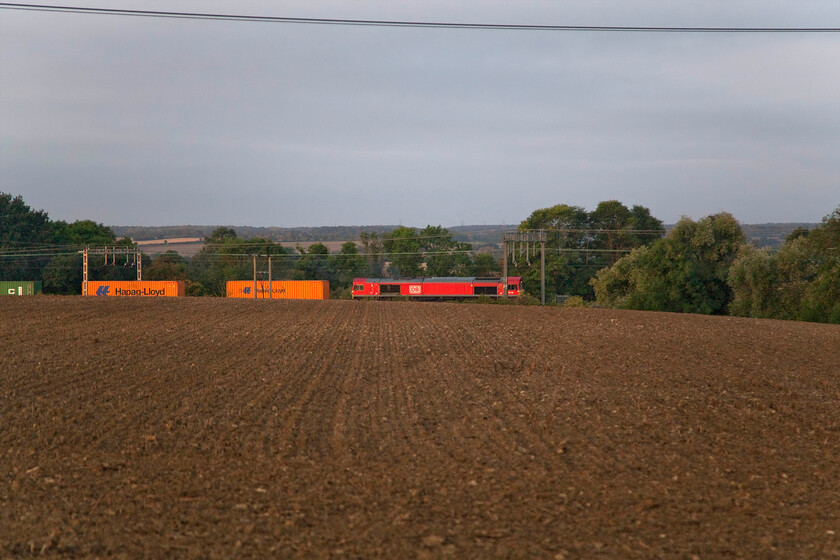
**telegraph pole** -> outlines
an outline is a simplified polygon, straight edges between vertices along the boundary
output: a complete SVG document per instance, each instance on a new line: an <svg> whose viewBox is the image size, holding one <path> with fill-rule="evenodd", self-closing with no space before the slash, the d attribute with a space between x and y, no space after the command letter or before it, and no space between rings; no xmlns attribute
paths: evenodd
<svg viewBox="0 0 840 560"><path fill-rule="evenodd" d="M88 295L88 279L89 269L88 271L89 263L89 246L86 246L83 252L83 295L86 296Z"/></svg>
<svg viewBox="0 0 840 560"><path fill-rule="evenodd" d="M508 292L507 287L508 283L507 276L507 263L508 245L507 234L503 234L503 250L502 271L503 293L503 298L506 300L508 297Z"/></svg>
<svg viewBox="0 0 840 560"><path fill-rule="evenodd" d="M544 307L545 303L545 247L546 243L544 239L540 242L541 250L541 303Z"/></svg>

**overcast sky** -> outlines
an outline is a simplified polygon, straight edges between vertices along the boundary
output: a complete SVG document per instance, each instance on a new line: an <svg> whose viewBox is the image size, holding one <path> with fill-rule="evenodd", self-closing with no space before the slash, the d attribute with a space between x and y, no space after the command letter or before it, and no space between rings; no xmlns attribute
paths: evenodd
<svg viewBox="0 0 840 560"><path fill-rule="evenodd" d="M564 202L590 209L609 198L645 206L669 224L686 215L696 219L725 209L743 222L816 222L840 205L840 34L706 34L451 30L204 21L0 10L0 191L22 195L29 206L46 210L53 219L90 219L110 225L218 224L289 227L294 226L404 224L413 226L518 223L536 209ZM835 0L573 1L384 0L300 1L79 0L52 4L274 16L558 25L805 27L840 27L840 2Z"/></svg>

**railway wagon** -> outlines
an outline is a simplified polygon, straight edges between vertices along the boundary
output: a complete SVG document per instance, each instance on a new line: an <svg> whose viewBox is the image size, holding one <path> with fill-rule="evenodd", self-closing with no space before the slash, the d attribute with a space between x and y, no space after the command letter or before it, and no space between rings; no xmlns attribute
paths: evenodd
<svg viewBox="0 0 840 560"><path fill-rule="evenodd" d="M185 293L185 283L181 281L88 281L85 294L89 296L134 297L183 297Z"/></svg>
<svg viewBox="0 0 840 560"><path fill-rule="evenodd" d="M484 296L495 298L505 297L505 286L502 278L462 277L430 277L428 278L355 278L353 282L352 297L356 299L372 298L381 299L397 297L406 297L414 299L463 299ZM519 297L522 292L521 283L521 277L507 277L507 297Z"/></svg>
<svg viewBox="0 0 840 560"><path fill-rule="evenodd" d="M226 295L230 298L265 299L296 299L319 300L329 299L330 287L328 281L316 280L295 281L291 280L271 281L256 281L256 286L254 280L239 280L235 281L228 281L226 285Z"/></svg>
<svg viewBox="0 0 840 560"><path fill-rule="evenodd" d="M34 295L40 293L42 289L42 281L0 281L0 295L10 295L15 296Z"/></svg>

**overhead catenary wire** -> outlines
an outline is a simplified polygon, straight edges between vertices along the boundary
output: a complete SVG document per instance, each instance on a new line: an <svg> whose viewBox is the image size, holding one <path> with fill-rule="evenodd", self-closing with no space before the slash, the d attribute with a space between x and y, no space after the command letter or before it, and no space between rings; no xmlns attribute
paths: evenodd
<svg viewBox="0 0 840 560"><path fill-rule="evenodd" d="M426 21L349 19L341 18L312 18L269 16L223 13L212 13L122 9L79 6L64 6L41 4L7 3L0 3L0 9L136 17L226 21L261 23L385 27L473 30L533 31L568 32L633 32L656 33L840 33L840 27L715 27L638 26L539 25Z"/></svg>
<svg viewBox="0 0 840 560"><path fill-rule="evenodd" d="M0 249L0 259L15 256L51 256L77 254L85 245L75 244L54 244L42 243L12 242L23 246L15 249L5 248ZM261 247L294 251L296 249L283 246L282 243L293 243L267 239L258 241L237 240L233 243L217 242L202 242L202 247L213 249L227 248L242 249ZM573 233L586 233L591 234L616 233L638 235L665 235L666 230L653 229L649 230L613 229L551 228L543 230L554 234ZM410 236L394 238L378 237L374 240L381 243L409 241L442 238L453 238L453 233L443 233L434 235ZM440 254L461 252L465 253L478 252L473 249L455 249L443 251L421 251L420 254ZM317 253L277 253L276 256L290 257L313 256L319 256ZM349 255L367 256L377 254L418 254L380 251L369 253L353 253ZM599 251L596 249L582 249L564 248L563 251ZM141 251L145 254L165 254L170 251ZM131 247L115 243L113 244L103 244L102 247ZM321 242L303 242L293 242L299 244L310 243L310 246ZM348 255L338 252L320 256L340 255ZM357 245L364 244L357 241L350 241ZM235 253L214 253L216 254L231 255ZM470 243L459 241L452 239L456 243ZM518 230L522 231L542 231L542 230Z"/></svg>

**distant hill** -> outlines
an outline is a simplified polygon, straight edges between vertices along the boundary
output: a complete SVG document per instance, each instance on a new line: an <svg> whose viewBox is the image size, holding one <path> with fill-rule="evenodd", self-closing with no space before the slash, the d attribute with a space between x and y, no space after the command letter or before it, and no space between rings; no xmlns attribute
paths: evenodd
<svg viewBox="0 0 840 560"><path fill-rule="evenodd" d="M225 226L233 229L239 237L251 238L256 237L285 242L330 241L338 241L357 240L362 232L390 232L399 226L391 225L374 225L372 226L336 226L287 228L277 227ZM157 240L185 237L209 237L218 225L203 226L185 225L183 226L162 226L158 227L136 226L109 226L118 237L130 237L136 241Z"/></svg>
<svg viewBox="0 0 840 560"><path fill-rule="evenodd" d="M803 227L811 230L821 224L815 223L767 223L765 224L742 224L741 227L749 241L758 247L765 248L777 248L784 244L785 238L792 232L799 227Z"/></svg>
<svg viewBox="0 0 840 560"><path fill-rule="evenodd" d="M372 232L389 233L399 226L394 225L375 225L371 226L332 226L287 228L275 227L227 226L232 227L239 237L259 237L281 242L334 242L358 240L362 232ZM184 225L155 227L141 226L109 226L118 237L129 237L137 241L160 240L175 238L208 237L219 225L205 226ZM812 223L767 223L763 224L741 224L742 229L750 242L759 247L775 248L781 246L787 236L798 227L812 229L820 224ZM483 247L499 246L502 232L516 229L517 225L494 224L496 225L471 225L453 226L447 228L456 240L472 243L476 249ZM665 225L668 231L674 225Z"/></svg>

